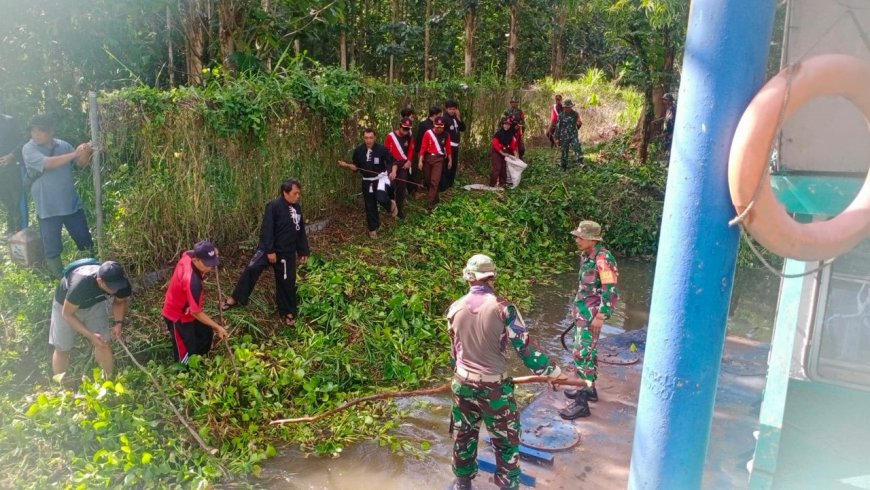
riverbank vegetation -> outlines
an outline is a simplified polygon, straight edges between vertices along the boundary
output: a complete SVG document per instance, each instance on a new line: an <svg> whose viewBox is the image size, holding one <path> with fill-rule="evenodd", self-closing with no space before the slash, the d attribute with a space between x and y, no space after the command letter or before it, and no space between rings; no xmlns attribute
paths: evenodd
<svg viewBox="0 0 870 490"><path fill-rule="evenodd" d="M0 288L17 293L2 299L6 344L0 366L3 396L0 400L0 465L4 486L115 485L138 483L157 486L190 485L258 473L261 462L283 445L294 444L311 453L338 454L344 445L373 438L397 451L418 451L426 442L398 440L392 432L399 415L394 405L383 404L342 414L318 424L280 427L267 424L274 418L320 412L357 395L390 388L410 388L433 383L447 376L449 346L442 316L450 301L465 291L459 273L470 253L491 253L500 268L499 289L526 309L531 305L530 286L567 267L572 248L567 232L581 216L605 222L608 240L613 249L631 255L650 255L656 246L664 173L663 167L640 166L622 158L625 145L615 142L589 154L586 170L558 171L553 150L533 150L521 188L503 193L452 191L431 216L416 212L408 221L386 228L377 242L361 239L317 251L302 273L300 323L293 329L282 329L272 315L268 291L260 291L248 308L229 310L230 346L240 371L237 377L223 347L182 369L170 362L170 345L159 315L162 288L152 288L136 295L124 339L147 368L219 455L212 457L201 451L141 374L118 351L119 371L114 380L104 380L91 370L87 346L79 346L69 377L62 384L46 378L49 356L45 343L51 284L4 260ZM222 273L226 289L242 265L229 263ZM216 307L214 280L207 285L212 313Z"/></svg>

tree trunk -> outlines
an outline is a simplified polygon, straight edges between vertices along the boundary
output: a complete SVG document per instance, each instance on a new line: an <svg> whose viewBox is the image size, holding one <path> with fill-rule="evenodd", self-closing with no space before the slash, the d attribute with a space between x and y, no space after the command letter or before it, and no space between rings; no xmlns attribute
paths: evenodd
<svg viewBox="0 0 870 490"><path fill-rule="evenodd" d="M346 30L341 30L339 38L339 50L340 64L341 68L346 70L348 68L347 59L347 51Z"/></svg>
<svg viewBox="0 0 870 490"><path fill-rule="evenodd" d="M399 20L399 0L391 0L391 22L395 25ZM395 55L391 50L389 60L389 85L393 83L395 75ZM395 45L395 36L391 34L390 38Z"/></svg>
<svg viewBox="0 0 870 490"><path fill-rule="evenodd" d="M467 78L473 74L474 66L474 41L477 24L477 14L475 5L466 8L464 19L465 31L465 46L464 69L464 74Z"/></svg>
<svg viewBox="0 0 870 490"><path fill-rule="evenodd" d="M266 72L269 73L272 71L272 46L267 46L260 49L262 50L261 57L263 61L263 65ZM265 13L267 17L272 17L271 4L270 0L261 0L261 8Z"/></svg>
<svg viewBox="0 0 870 490"><path fill-rule="evenodd" d="M238 45L238 31L242 28L244 13L240 0L219 0L218 5L219 27L218 32L221 55L221 60L225 70L231 73L236 73L239 68L232 56L241 49Z"/></svg>
<svg viewBox="0 0 870 490"><path fill-rule="evenodd" d="M167 3L165 14L166 22L167 52L168 56L169 84L170 88L175 88L175 74L174 53L174 49L172 37L172 24L170 8Z"/></svg>
<svg viewBox="0 0 870 490"><path fill-rule="evenodd" d="M651 138L651 127L654 115L654 110L652 98L653 90L651 86L647 86L644 91L645 105L641 121L640 136L640 142L638 152L639 159L642 165L646 164L648 160L648 148Z"/></svg>
<svg viewBox="0 0 870 490"><path fill-rule="evenodd" d="M430 36L430 21L432 14L432 0L426 0L426 9L424 21L424 81L429 81L430 77L430 66L429 61L431 45Z"/></svg>
<svg viewBox="0 0 870 490"><path fill-rule="evenodd" d="M208 30L206 6L204 0L179 0L179 10L184 18L185 47L187 80L189 84L203 84L202 72L205 60Z"/></svg>
<svg viewBox="0 0 870 490"><path fill-rule="evenodd" d="M518 15L519 0L512 0L510 7L510 27L507 62L506 77L509 80L513 78L516 72L516 55L518 40L518 35L517 31L518 25Z"/></svg>
<svg viewBox="0 0 870 490"><path fill-rule="evenodd" d="M556 8L554 12L555 15L553 37L552 36L553 63L551 67L551 75L553 79L561 79L564 75L563 66L564 68L564 56L563 39L565 28L567 13L565 5L560 3Z"/></svg>

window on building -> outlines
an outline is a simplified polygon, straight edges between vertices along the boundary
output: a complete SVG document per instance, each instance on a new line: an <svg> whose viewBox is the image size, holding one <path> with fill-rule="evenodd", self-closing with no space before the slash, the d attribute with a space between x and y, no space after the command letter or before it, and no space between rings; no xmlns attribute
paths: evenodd
<svg viewBox="0 0 870 490"><path fill-rule="evenodd" d="M840 384L857 385L870 389L870 240L866 240L852 251L840 257L824 275L821 283L816 325L813 332L812 371L815 377Z"/></svg>

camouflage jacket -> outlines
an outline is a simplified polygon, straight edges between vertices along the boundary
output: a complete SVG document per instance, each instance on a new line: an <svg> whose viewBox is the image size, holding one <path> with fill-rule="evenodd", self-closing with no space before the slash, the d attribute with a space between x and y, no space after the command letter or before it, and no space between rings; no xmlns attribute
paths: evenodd
<svg viewBox="0 0 870 490"><path fill-rule="evenodd" d="M578 139L578 130L581 124L579 114L577 111L570 108L564 108L560 114L556 126L556 133L559 139L569 141L573 139Z"/></svg>
<svg viewBox="0 0 870 490"><path fill-rule="evenodd" d="M618 276L618 269L616 261L612 254L600 242L595 245L594 253L590 255L584 252L582 256L582 261L578 275L579 285L574 304L575 315L581 304L584 304L587 309L597 308L605 315L605 319L609 319L619 295L617 286Z"/></svg>

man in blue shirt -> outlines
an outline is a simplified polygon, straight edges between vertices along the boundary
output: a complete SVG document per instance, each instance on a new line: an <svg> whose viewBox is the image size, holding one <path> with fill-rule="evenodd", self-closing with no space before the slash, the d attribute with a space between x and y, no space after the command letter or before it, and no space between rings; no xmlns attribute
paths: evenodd
<svg viewBox="0 0 870 490"><path fill-rule="evenodd" d="M74 186L73 163L80 169L90 165L91 147L88 142L75 148L65 141L54 138L54 126L52 118L41 113L32 119L30 125L31 140L24 145L22 152L28 175L28 180L31 184L30 190L35 203L48 271L55 277L61 277L63 265L61 259L62 247L61 230L65 227L79 249L84 250L92 248L93 243L81 202Z"/></svg>

